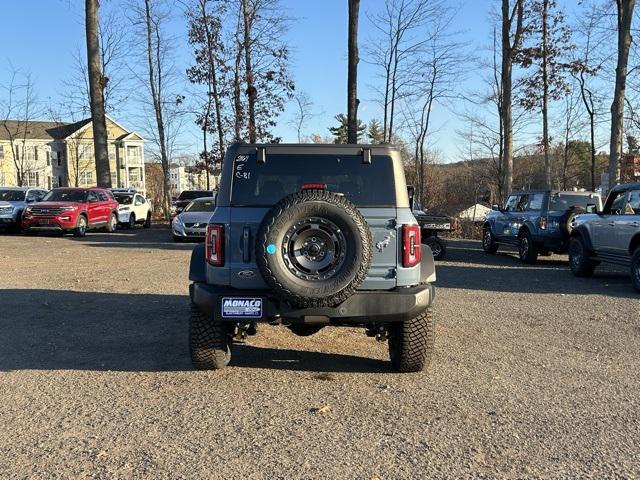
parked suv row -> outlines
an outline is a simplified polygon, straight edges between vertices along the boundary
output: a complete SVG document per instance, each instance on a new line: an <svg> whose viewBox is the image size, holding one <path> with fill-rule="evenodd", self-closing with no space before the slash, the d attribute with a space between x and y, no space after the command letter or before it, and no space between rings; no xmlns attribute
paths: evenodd
<svg viewBox="0 0 640 480"><path fill-rule="evenodd" d="M572 228L569 256L570 268L575 275L582 277L591 276L596 268L601 263L609 263L630 268L631 279L636 290L640 292L640 183L616 186L609 194L604 208L598 213L581 215L575 218Z"/></svg>
<svg viewBox="0 0 640 480"><path fill-rule="evenodd" d="M25 208L22 220L22 226L27 233L39 231L56 231L66 233L71 233L75 236L83 237L89 229L104 228L109 232L113 232L117 227L118 203L109 190L100 188L56 188L47 193L41 200Z"/></svg>
<svg viewBox="0 0 640 480"><path fill-rule="evenodd" d="M493 210L488 214L483 229L482 247L486 253L495 253L502 244L516 246L521 260L526 263L535 263L539 255L547 255L551 253L567 253L574 218L581 213L600 211L602 204L600 196L594 192L579 191L530 190L512 192L503 208L493 205Z"/></svg>

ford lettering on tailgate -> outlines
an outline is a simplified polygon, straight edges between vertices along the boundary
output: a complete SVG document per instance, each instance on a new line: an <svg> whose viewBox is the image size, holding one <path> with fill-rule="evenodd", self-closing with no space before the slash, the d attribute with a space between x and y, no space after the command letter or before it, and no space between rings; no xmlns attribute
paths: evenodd
<svg viewBox="0 0 640 480"><path fill-rule="evenodd" d="M245 318L262 318L262 298L256 298L224 297L222 300L222 317Z"/></svg>

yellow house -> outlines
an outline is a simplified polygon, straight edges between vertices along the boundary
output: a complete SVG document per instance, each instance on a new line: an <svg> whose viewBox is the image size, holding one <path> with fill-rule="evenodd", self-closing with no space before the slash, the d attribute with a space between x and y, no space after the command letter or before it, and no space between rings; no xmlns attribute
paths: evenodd
<svg viewBox="0 0 640 480"><path fill-rule="evenodd" d="M96 186L95 158L93 143L93 126L90 118L73 123L49 122L36 121L24 122L14 120L0 121L0 185L9 186L19 185L52 188L59 186L83 187ZM136 133L128 130L107 115L107 125L112 186L120 188L133 188L145 192L144 147L144 139Z"/></svg>

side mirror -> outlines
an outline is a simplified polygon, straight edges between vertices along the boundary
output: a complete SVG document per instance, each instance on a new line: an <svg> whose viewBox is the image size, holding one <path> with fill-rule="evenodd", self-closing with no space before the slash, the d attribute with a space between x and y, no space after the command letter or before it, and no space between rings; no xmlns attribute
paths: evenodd
<svg viewBox="0 0 640 480"><path fill-rule="evenodd" d="M499 205L495 204L493 204L491 208L492 210L497 211L501 211L501 209Z"/></svg>
<svg viewBox="0 0 640 480"><path fill-rule="evenodd" d="M35 198L31 198L27 197L26 199L26 203L33 203L35 202Z"/></svg>
<svg viewBox="0 0 640 480"><path fill-rule="evenodd" d="M596 204L587 204L586 209L586 213L598 213L598 210Z"/></svg>

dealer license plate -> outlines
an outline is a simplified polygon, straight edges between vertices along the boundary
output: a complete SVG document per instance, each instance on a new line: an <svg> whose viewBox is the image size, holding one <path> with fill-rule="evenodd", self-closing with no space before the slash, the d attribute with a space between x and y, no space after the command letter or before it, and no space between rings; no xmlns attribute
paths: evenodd
<svg viewBox="0 0 640 480"><path fill-rule="evenodd" d="M221 303L221 313L223 318L262 318L262 298L248 297L223 297Z"/></svg>

